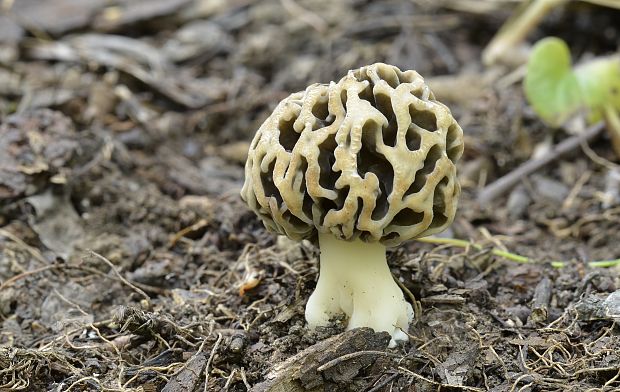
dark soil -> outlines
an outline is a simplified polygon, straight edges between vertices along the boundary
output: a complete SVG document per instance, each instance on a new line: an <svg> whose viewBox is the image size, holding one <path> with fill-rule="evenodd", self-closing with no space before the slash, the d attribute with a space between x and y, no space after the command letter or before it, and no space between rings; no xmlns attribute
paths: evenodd
<svg viewBox="0 0 620 392"><path fill-rule="evenodd" d="M524 100L520 83L507 67L483 68L480 52L512 11L512 2L418 1L299 1L115 0L18 0L0 14L0 391L17 391L613 391L620 390L619 269L591 267L588 261L620 259L620 198L613 177L617 159L605 134L592 143L525 179L508 194L480 207L474 198L480 189L547 147L570 136L563 130L552 131L541 124ZM408 343L388 350L388 336L363 329L344 332L343 320L335 320L331 327L308 331L302 311L318 277L317 247L272 236L239 198L244 161L251 136L279 100L311 83L337 80L347 70L379 61L419 71L456 117L466 134L466 153L459 167L463 193L457 218L444 237L464 239L477 245L465 247L411 242L389 252L392 271L418 309ZM604 54L617 50L619 13L583 3L553 13L530 39L552 34L564 37L578 56ZM502 256L499 249L529 257L533 262L521 263ZM564 268L554 268L550 261L564 261Z"/></svg>

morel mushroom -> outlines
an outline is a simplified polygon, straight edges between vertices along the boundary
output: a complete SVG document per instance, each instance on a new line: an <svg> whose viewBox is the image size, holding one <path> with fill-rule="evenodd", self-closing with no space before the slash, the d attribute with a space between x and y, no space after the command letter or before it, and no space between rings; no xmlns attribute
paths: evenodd
<svg viewBox="0 0 620 392"><path fill-rule="evenodd" d="M268 229L296 240L307 239L318 241L320 248L320 273L317 285L307 304L305 314L310 327L328 324L330 317L343 312L349 317L348 329L365 326L391 333L393 342L407 339L405 332L413 318L413 310L393 278L386 262L386 246L395 246L404 241L440 232L450 225L455 214L460 187L457 181L455 163L463 153L463 132L447 107L436 100L421 76L415 71L402 71L391 65L379 63L351 71L337 83L311 85L305 91L292 94L281 102L258 130L251 144L245 169L245 182L240 195L262 220Z"/></svg>

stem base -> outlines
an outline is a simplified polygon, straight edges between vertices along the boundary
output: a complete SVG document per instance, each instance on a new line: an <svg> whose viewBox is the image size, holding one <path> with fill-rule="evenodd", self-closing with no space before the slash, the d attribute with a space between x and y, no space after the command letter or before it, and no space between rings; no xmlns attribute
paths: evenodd
<svg viewBox="0 0 620 392"><path fill-rule="evenodd" d="M369 327L377 331L387 331L392 336L391 347L398 341L406 341L408 338L405 332L414 316L412 306L405 300L402 292L394 280L387 264L385 247L379 243L367 243L360 240L350 241L338 240L330 234L319 234L319 242L321 251L320 260L320 273L316 288L308 301L305 314L307 322L311 328L328 324L330 318L340 313L345 313L349 318L347 329L359 327Z"/></svg>

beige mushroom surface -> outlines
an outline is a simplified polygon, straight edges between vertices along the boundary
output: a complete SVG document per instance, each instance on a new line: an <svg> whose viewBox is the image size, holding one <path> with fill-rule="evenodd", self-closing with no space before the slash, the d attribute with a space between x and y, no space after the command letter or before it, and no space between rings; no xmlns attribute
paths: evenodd
<svg viewBox="0 0 620 392"><path fill-rule="evenodd" d="M351 71L336 83L311 85L305 91L292 94L281 102L259 129L251 144L245 169L246 177L241 196L263 221L268 229L291 238L317 240L320 247L320 273L316 287L306 305L305 316L310 328L327 325L333 316L342 313L349 317L347 328L366 327L392 334L391 346L408 339L407 331L414 316L413 309L394 280L386 261L386 246L396 245L406 240L442 231L453 221L460 189L456 176L456 162L463 153L463 132L446 106L438 102L419 74L414 71L402 71L391 65L378 63Z"/></svg>
<svg viewBox="0 0 620 392"><path fill-rule="evenodd" d="M305 91L294 93L279 103L274 111L258 130L251 144L245 169L246 178L241 195L271 231L296 239L316 239L319 233L331 233L338 239L380 243L389 246L442 231L453 221L460 189L456 176L456 163L463 151L463 132L446 106L437 101L421 76L416 71L402 71L391 65L378 63L350 71L336 83L311 85Z"/></svg>

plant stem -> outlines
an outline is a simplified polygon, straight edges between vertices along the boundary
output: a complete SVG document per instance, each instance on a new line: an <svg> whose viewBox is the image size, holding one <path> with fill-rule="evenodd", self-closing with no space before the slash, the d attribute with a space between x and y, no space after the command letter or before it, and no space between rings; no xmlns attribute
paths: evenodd
<svg viewBox="0 0 620 392"><path fill-rule="evenodd" d="M612 142L612 146L616 156L620 158L620 117L617 111L613 105L607 104L604 108L604 114L607 131L609 135Z"/></svg>
<svg viewBox="0 0 620 392"><path fill-rule="evenodd" d="M320 271L317 285L306 306L306 319L311 328L327 324L330 318L340 313L346 314L349 318L348 329L359 327L369 327L377 331L387 331L392 336L392 340L407 340L407 335L400 330L406 331L413 317L412 306L406 302L402 292L394 280L386 260L386 247L380 243L368 243L360 240L348 241L339 240L329 233L319 233L320 255Z"/></svg>
<svg viewBox="0 0 620 392"><path fill-rule="evenodd" d="M482 56L484 65L492 65L507 52L514 49L516 45L523 41L530 31L534 29L546 15L556 8L569 0L535 0L527 5L525 9L520 9L521 13L516 14L511 17L494 37L484 50Z"/></svg>
<svg viewBox="0 0 620 392"><path fill-rule="evenodd" d="M427 243L438 245L448 245L456 247L465 248L470 247L479 250L485 249L484 247L478 244L468 241L459 239L432 237L418 238L417 241ZM512 261L523 264L534 263L535 261L525 256L506 251L496 248L492 248L491 253L496 256ZM595 261L588 262L587 265L592 268L603 268L619 266L620 264L620 257L619 259ZM553 268L563 268L570 263L566 261L551 261L550 263Z"/></svg>

